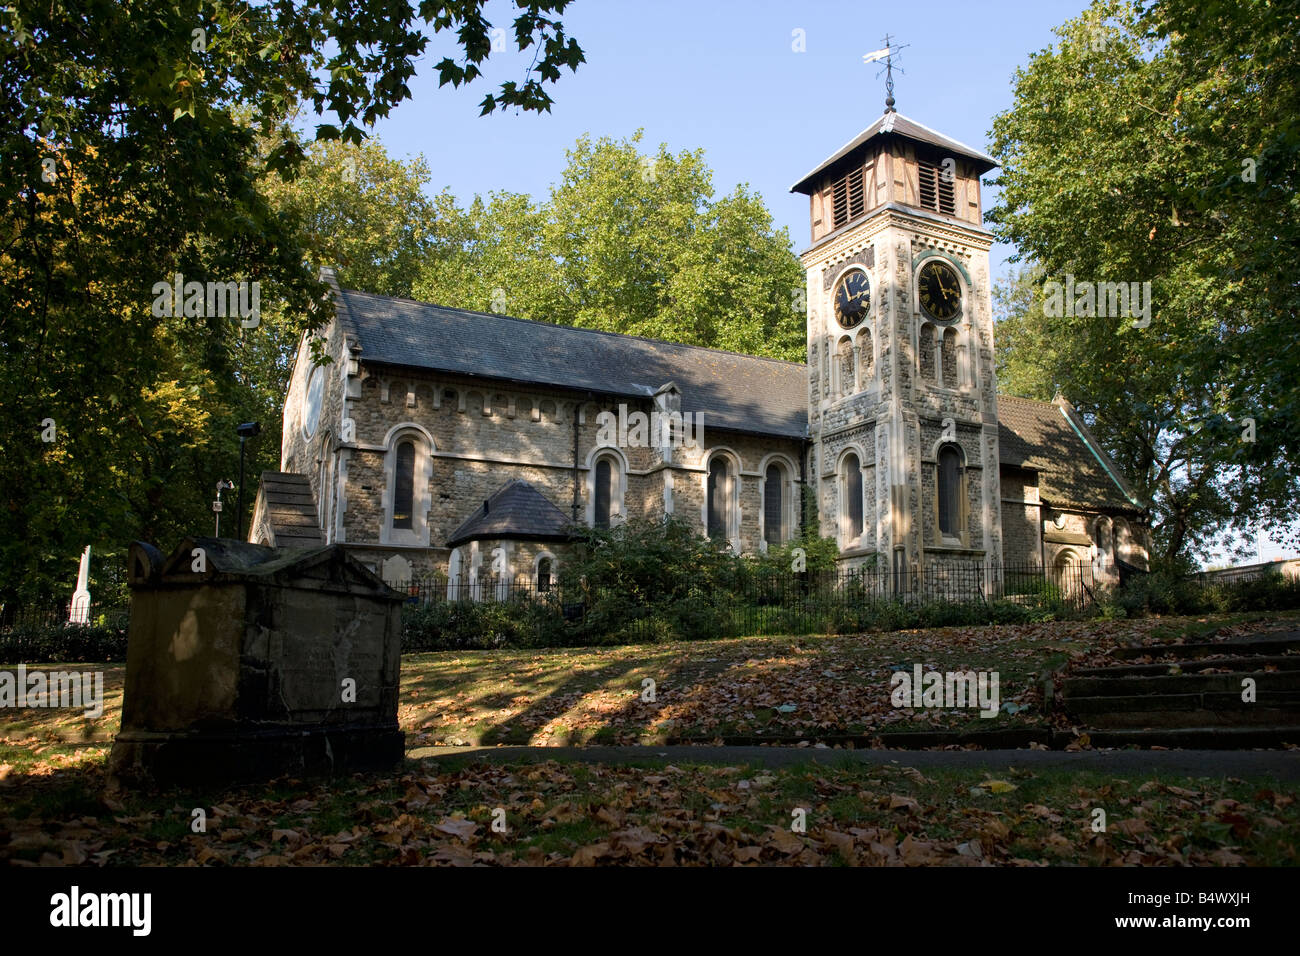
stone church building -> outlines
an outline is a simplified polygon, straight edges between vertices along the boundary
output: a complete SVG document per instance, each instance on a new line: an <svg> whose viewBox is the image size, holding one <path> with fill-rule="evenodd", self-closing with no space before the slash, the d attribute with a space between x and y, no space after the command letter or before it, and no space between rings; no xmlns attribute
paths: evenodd
<svg viewBox="0 0 1300 956"><path fill-rule="evenodd" d="M320 333L333 364L313 367L307 338L300 345L284 405L281 471L262 475L249 540L272 545L343 544L390 582L438 572L460 587L488 579L548 582L558 573L572 524L606 526L626 519L675 515L739 553L759 553L801 534L803 488L815 495L817 532L838 542L843 567L872 566L924 576L974 562L996 576L1000 568L1090 563L1104 575L1125 564L1143 568L1147 554L1143 504L1068 401L1041 402L997 394L988 253L994 237L982 227L979 177L997 165L992 158L890 110L790 188L810 198L811 243L801 256L807 275L807 363L795 363L451 308L340 288L328 269L337 315Z"/></svg>

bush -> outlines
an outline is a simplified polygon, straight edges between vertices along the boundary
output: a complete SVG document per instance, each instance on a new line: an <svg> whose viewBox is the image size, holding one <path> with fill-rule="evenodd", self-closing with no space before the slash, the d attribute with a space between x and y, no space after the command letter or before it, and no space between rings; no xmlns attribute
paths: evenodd
<svg viewBox="0 0 1300 956"><path fill-rule="evenodd" d="M129 618L124 614L100 614L94 623L84 625L63 623L19 624L0 630L0 663L44 663L123 662L126 658Z"/></svg>
<svg viewBox="0 0 1300 956"><path fill-rule="evenodd" d="M1275 569L1258 577L1237 583L1228 583L1207 587L1208 597L1215 610L1231 612L1300 609L1300 578L1285 577Z"/></svg>

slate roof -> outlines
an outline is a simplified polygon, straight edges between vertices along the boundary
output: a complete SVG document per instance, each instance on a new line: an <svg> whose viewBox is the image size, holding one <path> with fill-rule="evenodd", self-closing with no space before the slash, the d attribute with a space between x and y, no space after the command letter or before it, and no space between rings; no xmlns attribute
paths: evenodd
<svg viewBox="0 0 1300 956"><path fill-rule="evenodd" d="M472 540L497 539L564 541L570 538L571 519L531 484L522 480L513 480L497 491L452 533L446 547L453 547Z"/></svg>
<svg viewBox="0 0 1300 956"><path fill-rule="evenodd" d="M265 516L271 527L274 542L277 547L313 548L323 545L316 505L308 477L302 474L266 471L261 474L258 494L265 508Z"/></svg>
<svg viewBox="0 0 1300 956"><path fill-rule="evenodd" d="M1144 507L1118 468L1101 447L1073 406L1062 398L1050 403L1006 395L998 395L1000 464L1038 470L1040 495L1047 504L1094 510L1121 510L1137 513Z"/></svg>
<svg viewBox="0 0 1300 956"><path fill-rule="evenodd" d="M647 398L671 380L681 389L681 412L702 412L705 431L715 428L801 439L807 434L805 365L693 346L459 309L336 288L337 313L346 332L360 341L362 361L614 395Z"/></svg>
<svg viewBox="0 0 1300 956"><path fill-rule="evenodd" d="M884 137L898 136L934 146L952 155L961 156L971 161L980 175L1000 165L994 158L983 152L944 135L897 112L889 112L882 116L789 188L789 192L809 194L816 188L818 179L827 169L877 136Z"/></svg>
<svg viewBox="0 0 1300 956"><path fill-rule="evenodd" d="M646 399L671 380L681 389L682 412L703 412L705 427L796 439L807 437L806 365L692 346L452 308L339 288L331 270L324 270L336 296L338 318L346 333L360 342L362 362L443 371L460 375ZM1000 394L998 398L1000 463L1037 470L1043 501L1060 506L1142 512L1143 505L1072 406L1062 398L1053 404ZM487 515L481 508L454 532L447 546L474 539L500 537L563 540L569 517L526 482L514 482L491 497ZM263 475L278 544L299 535L304 548L320 542L307 476L269 472ZM858 138L869 138L879 121Z"/></svg>
<svg viewBox="0 0 1300 956"><path fill-rule="evenodd" d="M129 558L130 584L133 588L164 587L178 585L249 583L290 586L304 582L321 591L343 591L399 601L404 598L390 589L342 546L338 544L313 548L273 548L229 538L188 536L168 557L142 541L131 545ZM195 549L203 550L204 568L200 573L194 570Z"/></svg>

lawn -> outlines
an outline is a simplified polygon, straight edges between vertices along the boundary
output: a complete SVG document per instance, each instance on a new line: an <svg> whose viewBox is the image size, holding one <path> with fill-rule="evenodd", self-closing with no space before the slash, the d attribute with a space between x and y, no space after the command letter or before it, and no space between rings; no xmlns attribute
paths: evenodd
<svg viewBox="0 0 1300 956"><path fill-rule="evenodd" d="M291 780L206 794L174 793L106 799L102 794L102 761L34 781L18 794L0 789L0 859L16 865L771 865L1230 865L1295 863L1300 814L1292 796L1271 780L1164 778L1154 774L1122 777L1059 770L1009 770L994 776L973 771L832 763L768 769L743 766L669 765L653 761L630 767L555 762L509 766L459 761L407 761L403 771L306 784ZM195 832L196 809L203 809L203 832Z"/></svg>
<svg viewBox="0 0 1300 956"><path fill-rule="evenodd" d="M1209 634L1300 624L1300 611L1263 614L950 628L846 636L758 637L603 648L442 652L403 656L399 718L410 748L441 745L707 742L739 736L790 741L847 735L872 736L905 730L1035 728L1047 724L1042 709L1042 677L1070 661L1103 662L1109 649L1135 641L1203 640ZM106 752L120 721L124 665L48 664L44 670L104 670L104 715L92 721L75 710L45 709L0 710L0 779L91 759ZM890 675L918 663L937 670L996 670L999 674L1000 711L995 718L982 718L975 710L893 708ZM654 680L654 701L642 700L647 680Z"/></svg>
<svg viewBox="0 0 1300 956"><path fill-rule="evenodd" d="M105 711L96 721L69 710L0 711L0 858L15 864L648 864L1161 864L1293 864L1300 817L1288 789L1271 781L1017 770L995 775L960 769L915 769L847 764L830 750L819 764L769 769L657 763L611 766L559 763L486 765L457 758L409 760L397 772L193 793L105 795L103 766L121 710L122 666L108 665L105 672ZM1042 725L1041 678L1068 661L1103 662L1109 649L1133 642L1189 641L1276 627L1295 628L1300 614L1271 614L945 629L838 637L756 638L613 648L418 654L403 658L400 718L411 748L442 744L508 742L540 744L714 740L734 733L808 739L839 733L883 735L899 729ZM890 674L917 663L940 670L998 670L1002 702L1016 705L987 720L967 711L895 709L890 702ZM204 809L206 831L193 831L195 808ZM1105 831L1093 831L1097 808L1108 815ZM645 680L654 680L655 700L642 700ZM799 809L807 824L802 832L791 829Z"/></svg>
<svg viewBox="0 0 1300 956"><path fill-rule="evenodd" d="M908 730L980 730L1047 727L1042 705L1042 679L1071 660L1104 661L1109 650L1127 643L1200 640L1213 633L1298 625L1300 612L950 628L846 636L758 637L608 648L445 652L404 656L400 719L412 745L552 744L693 742L746 737L788 741L848 735L869 737ZM894 708L891 699L891 675L919 663L926 669L997 671L1001 706L996 717L986 719L973 710ZM654 681L654 701L643 700L647 680Z"/></svg>

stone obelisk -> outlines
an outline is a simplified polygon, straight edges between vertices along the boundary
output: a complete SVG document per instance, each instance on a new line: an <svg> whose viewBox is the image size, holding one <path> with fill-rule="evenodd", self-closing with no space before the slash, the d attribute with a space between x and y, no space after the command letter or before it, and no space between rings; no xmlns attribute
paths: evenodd
<svg viewBox="0 0 1300 956"><path fill-rule="evenodd" d="M69 618L69 624L89 624L90 593L88 587L90 553L91 549L88 544L81 557L78 578L77 587L72 600Z"/></svg>

